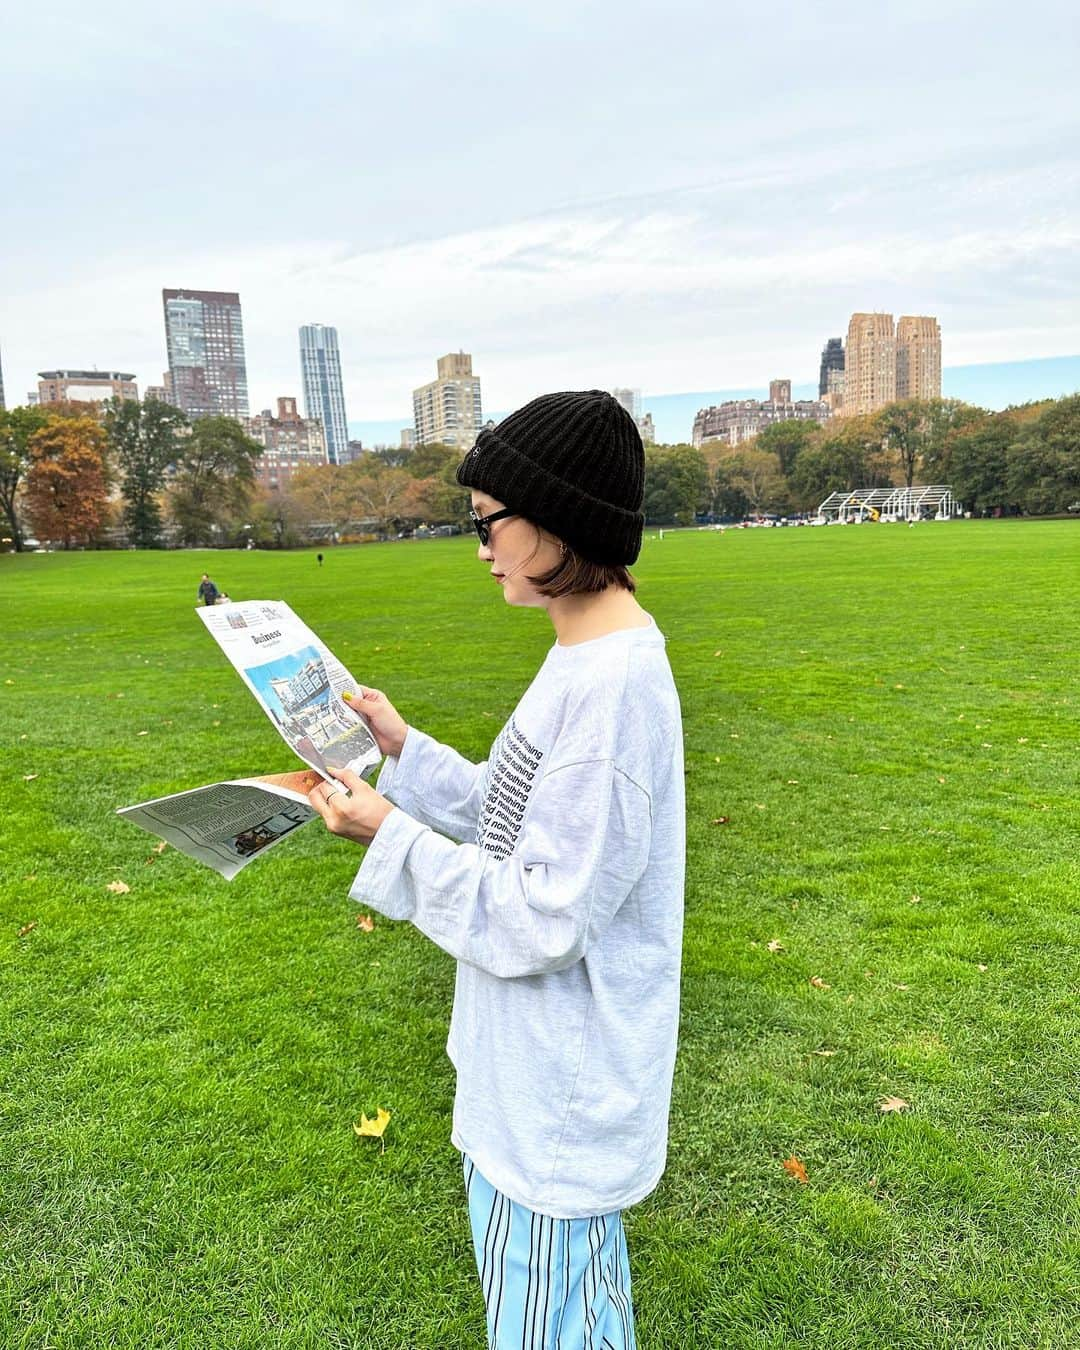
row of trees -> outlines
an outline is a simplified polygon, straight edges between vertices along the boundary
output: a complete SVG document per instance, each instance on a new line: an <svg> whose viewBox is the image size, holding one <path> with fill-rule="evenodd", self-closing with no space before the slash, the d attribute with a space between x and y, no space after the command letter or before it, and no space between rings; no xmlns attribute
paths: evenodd
<svg viewBox="0 0 1080 1350"><path fill-rule="evenodd" d="M723 445L650 447L646 452L645 517L652 523L688 523L701 514L738 518L758 514L784 514L815 509L831 492L929 481L951 485L958 500L975 514L1054 514L1077 508L1080 498L1080 394L994 413L954 400L910 400L891 404L874 415L837 418L825 424L792 421L774 424L740 447Z"/></svg>
<svg viewBox="0 0 1080 1350"><path fill-rule="evenodd" d="M442 445L374 451L348 466L306 466L274 491L257 485L256 468L262 450L233 418L207 417L190 424L182 412L162 402L111 401L100 408L82 404L0 410L0 504L14 547L22 547L21 513L39 536L70 546L100 542L110 527L119 527L129 544L155 548L168 540L190 545L253 542L284 547L311 539L387 533L418 524L462 523L469 500L454 478L461 451ZM959 501L976 514L1051 514L1075 508L1080 499L1080 401L1079 395L994 413L953 400L905 401L870 416L774 424L743 446L648 446L646 453L645 514L651 524L688 524L705 514L725 518L813 509L831 492L920 481L950 483Z"/></svg>
<svg viewBox="0 0 1080 1350"><path fill-rule="evenodd" d="M263 448L246 436L238 422L228 418L205 418L191 425L181 411L154 399L145 401L111 400L101 407L77 403L0 410L0 505L13 547L22 549L24 514L36 534L67 547L97 543L111 526L120 526L129 542L142 548L162 545L167 519L180 543L206 543L249 504L255 488L254 467Z"/></svg>
<svg viewBox="0 0 1080 1350"><path fill-rule="evenodd" d="M308 466L273 490L258 484L256 470L262 449L233 418L209 417L191 422L172 405L152 400L111 400L102 405L70 404L0 410L0 504L13 547L22 548L24 519L38 536L68 547L100 543L113 529L135 547L159 547L167 541L187 545L257 543L284 547L315 538L386 532L409 524L463 521L468 497L453 477L461 452L443 445L426 445L413 451L379 450L348 466Z"/></svg>

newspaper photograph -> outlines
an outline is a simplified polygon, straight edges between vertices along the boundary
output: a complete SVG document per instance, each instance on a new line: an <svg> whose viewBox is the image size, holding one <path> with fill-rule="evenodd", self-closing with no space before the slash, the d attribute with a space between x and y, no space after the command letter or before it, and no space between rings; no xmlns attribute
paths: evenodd
<svg viewBox="0 0 1080 1350"><path fill-rule="evenodd" d="M301 772L222 782L166 796L119 809L117 814L164 840L184 854L212 868L230 881L244 866L318 815L309 803L304 789L306 776L312 783L318 780Z"/></svg>
<svg viewBox="0 0 1080 1350"><path fill-rule="evenodd" d="M359 685L352 675L283 601L249 601L196 609L197 613L284 739L303 761L327 778L344 768L362 775L370 771L381 759L375 740L363 719L348 706L341 694L358 691Z"/></svg>

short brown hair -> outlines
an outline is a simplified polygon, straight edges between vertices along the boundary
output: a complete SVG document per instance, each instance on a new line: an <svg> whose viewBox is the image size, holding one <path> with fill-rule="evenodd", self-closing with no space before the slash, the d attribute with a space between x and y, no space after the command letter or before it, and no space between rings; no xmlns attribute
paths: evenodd
<svg viewBox="0 0 1080 1350"><path fill-rule="evenodd" d="M540 594L550 598L556 598L574 594L601 592L613 585L634 594L637 585L626 567L619 564L598 564L584 558L567 545L563 544L563 553L558 563L543 574L528 577L529 582L536 587Z"/></svg>

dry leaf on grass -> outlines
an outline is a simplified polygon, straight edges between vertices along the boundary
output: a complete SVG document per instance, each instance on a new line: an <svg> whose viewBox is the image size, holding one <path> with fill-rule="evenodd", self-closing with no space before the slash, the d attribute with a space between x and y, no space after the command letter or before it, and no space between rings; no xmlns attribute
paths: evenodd
<svg viewBox="0 0 1080 1350"><path fill-rule="evenodd" d="M894 1096L886 1096L878 1101L877 1106L880 1113L899 1113L909 1108L909 1103L898 1097Z"/></svg>
<svg viewBox="0 0 1080 1350"><path fill-rule="evenodd" d="M354 1131L358 1136L378 1138L385 1150L384 1133L391 1117L391 1113L379 1106L375 1119L370 1119L362 1112L359 1122L355 1122L353 1126Z"/></svg>
<svg viewBox="0 0 1080 1350"><path fill-rule="evenodd" d="M375 925L371 916L366 914L358 914L356 917L356 924L358 928L365 932L373 932Z"/></svg>
<svg viewBox="0 0 1080 1350"><path fill-rule="evenodd" d="M21 938L33 931L38 926L36 921L31 921L21 927L18 933L18 937Z"/></svg>
<svg viewBox="0 0 1080 1350"><path fill-rule="evenodd" d="M153 847L152 852L158 855L162 854L167 849L168 845L167 841L163 840Z"/></svg>
<svg viewBox="0 0 1080 1350"><path fill-rule="evenodd" d="M829 1049L818 1049L813 1052L814 1055L822 1057L832 1057L839 1053L835 1050Z"/></svg>
<svg viewBox="0 0 1080 1350"><path fill-rule="evenodd" d="M33 781L39 777L39 775L35 773L23 775L23 782L29 782Z"/></svg>
<svg viewBox="0 0 1080 1350"><path fill-rule="evenodd" d="M802 1184L808 1184L808 1177L806 1169L803 1163L793 1155L791 1157L783 1161L782 1165L785 1171Z"/></svg>
<svg viewBox="0 0 1080 1350"><path fill-rule="evenodd" d="M130 892L130 886L121 880L115 880L107 885L106 889L115 894L125 894Z"/></svg>
<svg viewBox="0 0 1080 1350"><path fill-rule="evenodd" d="M785 951L786 949L783 943L776 939L772 939L767 944L767 950L773 953L780 953Z"/></svg>
<svg viewBox="0 0 1080 1350"><path fill-rule="evenodd" d="M810 985L818 989L827 990L832 987L819 976L815 975L809 979Z"/></svg>
<svg viewBox="0 0 1080 1350"><path fill-rule="evenodd" d="M719 816L712 819L712 825L721 825L729 823L729 816Z"/></svg>

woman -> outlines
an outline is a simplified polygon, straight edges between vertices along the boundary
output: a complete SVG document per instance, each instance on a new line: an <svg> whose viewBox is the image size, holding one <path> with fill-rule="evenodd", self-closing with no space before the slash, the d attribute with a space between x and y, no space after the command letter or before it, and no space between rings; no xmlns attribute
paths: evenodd
<svg viewBox="0 0 1080 1350"><path fill-rule="evenodd" d="M629 1347L635 1344L622 1210L650 1193L663 1173L677 1029L685 834L683 763L679 704L660 632L638 603L627 566L638 557L642 534L643 448L634 421L610 395L593 390L540 397L481 435L458 469L458 482L470 488L479 555L511 605L545 608L557 639L484 763L474 765L406 723L380 691L364 688L354 700L387 757L375 790L350 772L315 787L309 797L333 832L369 845L350 895L392 918L408 919L459 962L448 1051L458 1073L452 1139L461 1153L491 1346Z"/></svg>

